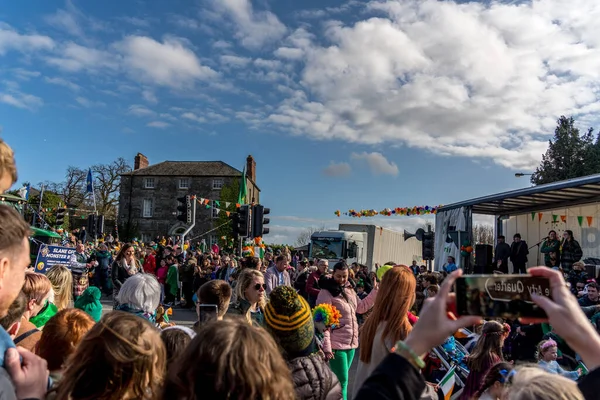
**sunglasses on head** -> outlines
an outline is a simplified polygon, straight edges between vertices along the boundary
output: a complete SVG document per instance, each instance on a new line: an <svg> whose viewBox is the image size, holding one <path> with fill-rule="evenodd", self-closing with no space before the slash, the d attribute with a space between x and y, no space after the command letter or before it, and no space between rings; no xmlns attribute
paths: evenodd
<svg viewBox="0 0 600 400"><path fill-rule="evenodd" d="M509 385L512 384L512 381L517 372L515 369L508 371L504 369L500 371L499 370L501 377L499 380L500 383Z"/></svg>
<svg viewBox="0 0 600 400"><path fill-rule="evenodd" d="M264 284L256 284L254 287L255 290L260 290L262 288L264 290L266 290L266 284L262 283Z"/></svg>

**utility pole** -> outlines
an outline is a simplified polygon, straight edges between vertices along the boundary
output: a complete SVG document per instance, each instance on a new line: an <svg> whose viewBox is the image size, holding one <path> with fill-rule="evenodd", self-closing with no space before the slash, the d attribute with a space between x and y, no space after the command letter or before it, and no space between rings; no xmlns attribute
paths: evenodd
<svg viewBox="0 0 600 400"><path fill-rule="evenodd" d="M42 206L42 202L44 193L45 185L42 184L40 193L39 206L38 205L37 220L38 218L41 224L42 219L40 215L41 214ZM35 227L35 222L34 225Z"/></svg>

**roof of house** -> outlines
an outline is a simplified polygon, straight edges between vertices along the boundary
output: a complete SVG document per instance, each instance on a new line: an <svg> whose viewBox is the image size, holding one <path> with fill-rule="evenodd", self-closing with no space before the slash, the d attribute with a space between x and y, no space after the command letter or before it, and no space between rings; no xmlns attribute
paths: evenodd
<svg viewBox="0 0 600 400"><path fill-rule="evenodd" d="M165 161L160 163L148 166L148 167L136 170L123 174L124 175L149 176L219 176L230 177L241 176L242 172L221 161Z"/></svg>

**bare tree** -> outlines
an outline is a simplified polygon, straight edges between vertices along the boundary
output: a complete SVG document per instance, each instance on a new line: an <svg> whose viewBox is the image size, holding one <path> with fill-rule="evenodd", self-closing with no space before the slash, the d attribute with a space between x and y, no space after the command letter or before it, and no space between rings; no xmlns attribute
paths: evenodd
<svg viewBox="0 0 600 400"><path fill-rule="evenodd" d="M59 183L48 183L48 189L58 194L60 194L66 204L78 207L84 202L86 194L86 172L80 168L68 166L64 181Z"/></svg>
<svg viewBox="0 0 600 400"><path fill-rule="evenodd" d="M478 225L473 226L472 230L473 236L473 244L487 244L494 245L494 228L490 225Z"/></svg>
<svg viewBox="0 0 600 400"><path fill-rule="evenodd" d="M130 166L124 158L121 157L109 164L99 164L92 167L94 178L94 186L98 210L99 214L109 217L115 217L118 200L118 195L120 187L120 178L122 174L131 170Z"/></svg>
<svg viewBox="0 0 600 400"><path fill-rule="evenodd" d="M323 231L326 230L325 226L323 225L319 227L308 227L303 230L298 236L294 245L294 247L300 247L306 245L310 243L312 234L319 231Z"/></svg>

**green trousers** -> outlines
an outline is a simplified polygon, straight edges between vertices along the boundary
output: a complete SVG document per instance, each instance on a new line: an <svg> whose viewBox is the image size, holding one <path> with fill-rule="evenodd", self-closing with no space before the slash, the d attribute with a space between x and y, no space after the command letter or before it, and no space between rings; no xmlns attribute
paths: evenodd
<svg viewBox="0 0 600 400"><path fill-rule="evenodd" d="M355 349L350 349L348 350L333 350L334 358L329 361L329 365L331 369L335 374L340 382L342 389L343 399L346 400L347 396L348 376L349 370L352 364L355 353Z"/></svg>

